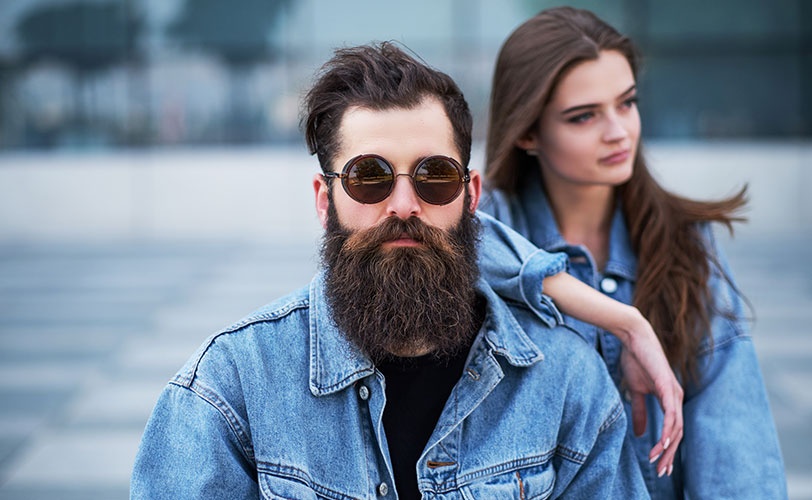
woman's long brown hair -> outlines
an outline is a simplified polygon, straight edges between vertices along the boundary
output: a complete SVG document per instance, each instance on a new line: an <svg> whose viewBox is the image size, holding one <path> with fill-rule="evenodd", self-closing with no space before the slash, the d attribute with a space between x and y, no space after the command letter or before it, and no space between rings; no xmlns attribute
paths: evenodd
<svg viewBox="0 0 812 500"><path fill-rule="evenodd" d="M640 148L634 162L632 178L616 190L626 220L633 248L638 257L637 280L633 303L649 321L657 334L672 366L683 380L695 380L698 375L697 356L701 344L709 334L714 302L709 283L715 260L700 232L699 223L720 222L732 231L732 222L743 220L738 214L747 202L746 186L729 198L712 201L696 201L668 192L652 177ZM601 51L614 50L624 54L636 77L638 70L638 54L631 41L589 11L563 7L543 11L516 29L502 46L494 72L486 150L486 178L491 187L514 193L528 171L539 168L537 160L516 146L518 140L537 128L537 121L563 74L580 62L597 59Z"/></svg>

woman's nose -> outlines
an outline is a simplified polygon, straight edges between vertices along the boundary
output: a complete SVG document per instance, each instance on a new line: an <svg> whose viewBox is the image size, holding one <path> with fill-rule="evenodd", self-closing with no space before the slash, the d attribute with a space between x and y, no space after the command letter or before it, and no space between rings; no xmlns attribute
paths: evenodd
<svg viewBox="0 0 812 500"><path fill-rule="evenodd" d="M604 134L604 140L608 142L615 142L626 138L630 135L621 117L613 114L612 115L608 115L606 128Z"/></svg>

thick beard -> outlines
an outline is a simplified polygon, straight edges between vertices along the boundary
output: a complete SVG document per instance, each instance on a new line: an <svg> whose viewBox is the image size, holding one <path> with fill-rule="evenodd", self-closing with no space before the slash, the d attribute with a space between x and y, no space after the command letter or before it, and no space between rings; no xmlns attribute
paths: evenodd
<svg viewBox="0 0 812 500"><path fill-rule="evenodd" d="M405 220L392 216L370 229L351 231L342 227L330 202L326 232L321 251L322 262L326 269L326 297L332 311L332 317L339 329L375 363L399 356L409 356L429 352L439 359L447 359L468 348L479 327L476 306L476 285L479 275L477 264L478 220L466 209L459 223L448 232L425 224L417 216ZM405 233L422 246L383 248L382 243L400 238Z"/></svg>

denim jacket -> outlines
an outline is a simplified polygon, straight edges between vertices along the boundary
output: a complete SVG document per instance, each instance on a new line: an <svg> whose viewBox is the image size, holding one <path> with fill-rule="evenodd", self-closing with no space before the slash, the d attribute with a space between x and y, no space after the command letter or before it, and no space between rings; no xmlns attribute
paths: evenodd
<svg viewBox="0 0 812 500"><path fill-rule="evenodd" d="M131 497L141 499L216 498L351 499L397 498L382 420L385 403L385 379L369 359L342 335L330 318L324 294L323 275L319 274L305 289L274 302L208 339L163 390L145 430L131 479ZM426 499L649 498L625 434L626 419L620 398L598 355L580 338L563 326L548 326L522 304L506 304L481 280L478 290L487 303L484 323L473 343L463 373L452 393L416 467L420 490Z"/></svg>
<svg viewBox="0 0 812 500"><path fill-rule="evenodd" d="M648 453L658 440L664 416L655 397L647 396L648 419L645 434L639 438L634 436L631 424L631 407L624 402L629 424L628 433L652 498L786 498L787 494L783 462L764 384L744 313L743 301L735 286L714 267L710 282L716 312L711 319L711 329L700 348L699 359L700 380L684 386L684 437L676 458L672 476L657 477L656 464L649 463ZM568 273L622 303L632 304L637 264L621 210L616 210L612 223L608 261L602 274L598 271L593 258L585 246L569 245L561 235L542 187L539 174L530 175L515 197L496 190L485 195L480 208L510 226L536 246L551 252L565 252L569 258ZM601 354L615 383L619 385L621 377L620 360L622 345L614 335L565 315L564 320ZM518 300L537 300L541 293L541 280L528 275L532 268L482 258L484 276L496 290L509 289L510 285L497 283L513 269L515 282L521 282L526 290L518 298L515 289L509 296ZM727 262L714 241L709 227L704 226L703 233L724 274L731 277ZM512 245L522 247L525 255L531 255L527 242L512 241Z"/></svg>

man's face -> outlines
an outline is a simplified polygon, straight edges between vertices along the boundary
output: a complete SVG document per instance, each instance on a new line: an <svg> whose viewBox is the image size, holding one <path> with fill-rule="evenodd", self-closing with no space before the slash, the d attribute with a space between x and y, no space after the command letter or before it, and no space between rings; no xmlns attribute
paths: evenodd
<svg viewBox="0 0 812 500"><path fill-rule="evenodd" d="M356 107L348 108L342 120L339 132L340 146L332 165L332 171L340 172L345 163L354 157L363 154L377 154L389 161L397 173L409 174L417 163L426 156L441 155L451 157L460 162L460 155L455 145L452 126L441 103L433 98L429 98L413 109L394 108L382 111ZM481 191L481 179L477 171L471 171L471 181L465 186L469 193L470 205L465 207L465 198L462 194L447 205L430 205L418 197L411 180L405 176L397 177L392 193L384 200L375 204L362 204L349 197L337 179L328 187L321 175L316 175L313 183L317 201L317 210L323 227L327 228L328 190L332 189L332 198L341 226L351 230L367 229L378 224L388 217L394 216L404 219L414 216L431 226L447 230L459 222L463 210L475 211ZM410 240L394 240L387 246L414 245Z"/></svg>
<svg viewBox="0 0 812 500"><path fill-rule="evenodd" d="M477 330L476 285L478 274L476 253L477 225L472 213L480 195L480 177L472 172L470 182L459 196L446 205L432 205L419 198L410 178L398 176L390 196L378 203L363 204L352 199L337 179L329 187L320 174L314 180L319 214L326 231L322 251L322 259L326 272L326 296L332 310L333 319L340 329L375 362L393 356L412 356L432 353L443 359L468 347ZM343 118L340 133L341 145L333 170L340 170L349 159L362 154L376 154L386 159L398 173L409 173L420 160L428 156L441 155L458 159L451 126L440 102L426 99L418 108L381 111L353 108Z"/></svg>

